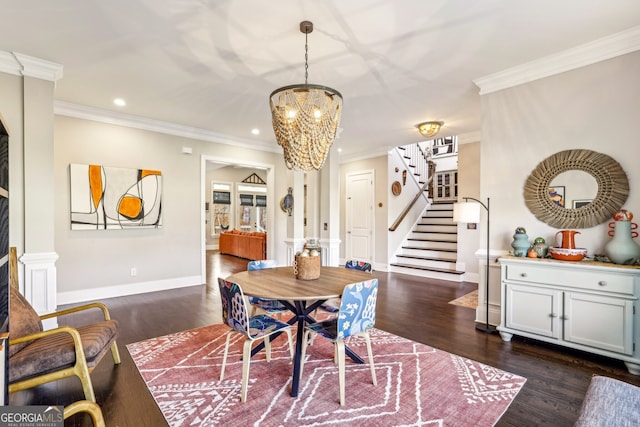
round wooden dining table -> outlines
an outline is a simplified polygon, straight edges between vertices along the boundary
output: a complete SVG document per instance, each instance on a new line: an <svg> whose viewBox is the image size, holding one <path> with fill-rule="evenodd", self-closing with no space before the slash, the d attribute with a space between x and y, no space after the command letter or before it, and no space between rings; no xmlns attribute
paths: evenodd
<svg viewBox="0 0 640 427"><path fill-rule="evenodd" d="M372 274L358 270L341 267L321 267L319 279L310 280L300 280L296 278L292 267L288 266L241 272L230 275L226 280L239 284L246 296L278 300L295 314L287 323L292 324L297 323L297 328L291 396L297 397L300 378L302 339L303 340L305 324L316 322L310 314L318 307L328 299L340 297L346 285L369 280L375 278ZM362 359L346 347L345 352L356 362L363 363ZM262 349L264 344L260 344L253 350L252 354Z"/></svg>

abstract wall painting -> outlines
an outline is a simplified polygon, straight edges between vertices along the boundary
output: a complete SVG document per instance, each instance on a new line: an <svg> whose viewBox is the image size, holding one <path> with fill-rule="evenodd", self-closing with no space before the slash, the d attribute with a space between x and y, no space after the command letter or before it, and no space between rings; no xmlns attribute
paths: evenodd
<svg viewBox="0 0 640 427"><path fill-rule="evenodd" d="M162 227L162 174L158 170L121 168L93 165L70 164L71 230L78 230L157 228Z"/></svg>

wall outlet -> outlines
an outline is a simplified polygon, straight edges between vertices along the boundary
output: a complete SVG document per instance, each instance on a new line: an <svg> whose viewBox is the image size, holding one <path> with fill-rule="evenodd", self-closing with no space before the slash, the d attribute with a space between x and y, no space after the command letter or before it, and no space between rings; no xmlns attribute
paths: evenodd
<svg viewBox="0 0 640 427"><path fill-rule="evenodd" d="M133 277L135 277L137 274L137 269L134 267L132 267L130 271L130 275Z"/></svg>

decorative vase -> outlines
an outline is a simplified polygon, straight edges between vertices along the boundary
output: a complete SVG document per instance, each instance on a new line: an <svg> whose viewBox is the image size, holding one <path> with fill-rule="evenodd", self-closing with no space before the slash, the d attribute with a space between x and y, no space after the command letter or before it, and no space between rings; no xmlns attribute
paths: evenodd
<svg viewBox="0 0 640 427"><path fill-rule="evenodd" d="M514 256L522 257L527 256L528 251L531 246L528 240L528 235L525 233L520 233L516 232L513 236L514 241L510 244L514 250Z"/></svg>
<svg viewBox="0 0 640 427"><path fill-rule="evenodd" d="M548 251L548 245L546 245L546 242L544 238L540 237L539 237L534 240L533 250L534 249L535 250L539 258L543 258L547 257Z"/></svg>
<svg viewBox="0 0 640 427"><path fill-rule="evenodd" d="M604 249L606 255L613 263L620 264L634 264L640 261L640 246L633 241L632 228L632 222L628 220L618 220L614 222L613 237L605 246Z"/></svg>

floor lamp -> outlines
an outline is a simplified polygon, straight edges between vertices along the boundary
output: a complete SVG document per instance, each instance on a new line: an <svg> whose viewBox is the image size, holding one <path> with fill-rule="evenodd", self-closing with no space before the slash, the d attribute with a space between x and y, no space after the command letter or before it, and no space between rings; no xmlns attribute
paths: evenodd
<svg viewBox="0 0 640 427"><path fill-rule="evenodd" d="M488 197L486 204L477 199L470 197L463 197L464 202L454 203L454 221L460 223L480 223L480 205L486 210L486 264L485 271L486 275L485 280L485 299L486 303L485 312L486 320L484 325L476 323L476 329L486 333L492 333L496 331L495 326L489 324L489 264L490 260L489 247L489 241L490 233L489 229L490 217L490 200ZM468 202L470 199L478 203Z"/></svg>

